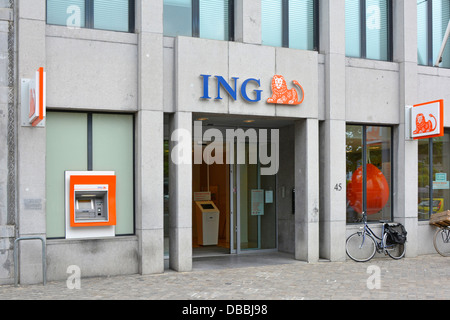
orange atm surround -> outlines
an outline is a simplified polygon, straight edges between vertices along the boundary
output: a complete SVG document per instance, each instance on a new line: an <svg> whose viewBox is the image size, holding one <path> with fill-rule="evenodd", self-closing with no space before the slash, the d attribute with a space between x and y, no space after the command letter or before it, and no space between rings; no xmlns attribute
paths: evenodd
<svg viewBox="0 0 450 320"><path fill-rule="evenodd" d="M70 227L80 227L103 226L111 226L116 225L116 175L72 175L70 178ZM99 221L75 222L75 185L108 185L108 217L107 221Z"/></svg>

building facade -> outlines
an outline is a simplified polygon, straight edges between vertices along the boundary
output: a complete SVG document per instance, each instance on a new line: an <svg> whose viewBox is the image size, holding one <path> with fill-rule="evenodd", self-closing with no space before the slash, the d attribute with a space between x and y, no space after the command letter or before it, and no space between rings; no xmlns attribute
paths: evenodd
<svg viewBox="0 0 450 320"><path fill-rule="evenodd" d="M314 263L320 260L345 261L345 238L359 228L363 211L379 233L379 220L402 222L408 231L406 257L435 253L432 243L433 227L428 224L430 214L448 209L450 198L447 178L449 135L423 140L409 139L406 106L444 99L444 105L450 98L450 47L444 51L440 65L434 67L450 16L450 1L370 0L219 0L213 1L191 0L46 0L6 1L0 1L1 66L0 87L0 235L2 239L0 283L14 282L13 241L20 237L39 236L45 238L48 280L67 279L69 266L78 266L82 276L162 273L167 260L171 269L190 272L194 257L207 254L243 254L267 250L291 253L295 259ZM115 177L115 223L110 233L102 233L104 226L71 226L70 195L65 173L93 174L112 171ZM36 127L27 124L28 102L24 82L33 77L40 66L46 71L46 118ZM42 282L40 245L39 241L20 241L18 265L20 283ZM212 201L215 214L204 220L206 207L200 207L202 201ZM355 185L359 175L368 185L360 190ZM450 115L444 112L444 127L450 127Z"/></svg>

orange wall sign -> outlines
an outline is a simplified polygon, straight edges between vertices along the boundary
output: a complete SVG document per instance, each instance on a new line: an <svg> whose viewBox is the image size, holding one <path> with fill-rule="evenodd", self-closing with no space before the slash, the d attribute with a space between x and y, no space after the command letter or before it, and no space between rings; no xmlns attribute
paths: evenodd
<svg viewBox="0 0 450 320"><path fill-rule="evenodd" d="M46 114L46 74L43 67L40 67L36 73L35 79L30 82L29 91L29 111L28 120L30 124L34 127L38 125L44 118Z"/></svg>
<svg viewBox="0 0 450 320"><path fill-rule="evenodd" d="M433 101L419 104L415 105L411 108L411 137L414 139L422 139L443 136L444 134L444 101L442 100Z"/></svg>

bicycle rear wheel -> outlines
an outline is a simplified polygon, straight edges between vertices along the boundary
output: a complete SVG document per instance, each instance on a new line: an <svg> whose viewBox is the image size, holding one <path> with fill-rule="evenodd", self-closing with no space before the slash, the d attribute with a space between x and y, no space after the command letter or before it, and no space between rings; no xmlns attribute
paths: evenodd
<svg viewBox="0 0 450 320"><path fill-rule="evenodd" d="M392 244L388 244L388 233L385 233L383 237L384 248L384 252L386 253L392 258L397 260L403 258L404 255L406 250L406 243L402 244L396 243Z"/></svg>
<svg viewBox="0 0 450 320"><path fill-rule="evenodd" d="M353 260L357 262L364 262L368 261L374 257L376 250L376 243L374 239L369 235L365 234L362 232L356 232L348 237L346 241L346 252L349 257Z"/></svg>
<svg viewBox="0 0 450 320"><path fill-rule="evenodd" d="M445 257L449 257L450 255L450 228L446 227L448 228L438 228L435 233L433 241L434 246L437 252L441 255Z"/></svg>

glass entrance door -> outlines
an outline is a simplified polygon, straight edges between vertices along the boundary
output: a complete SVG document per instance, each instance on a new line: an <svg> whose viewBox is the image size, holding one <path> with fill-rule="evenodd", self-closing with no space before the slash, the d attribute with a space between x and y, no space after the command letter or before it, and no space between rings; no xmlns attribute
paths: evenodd
<svg viewBox="0 0 450 320"><path fill-rule="evenodd" d="M241 163L230 165L230 193L234 196L230 197L232 202L230 207L233 209L231 213L232 219L230 234L232 234L232 248L231 253L239 253L249 250L276 249L277 245L276 204L276 175L265 176L261 174L261 165L257 156L258 146L247 143L245 146L245 163ZM256 163L251 159L257 159Z"/></svg>

